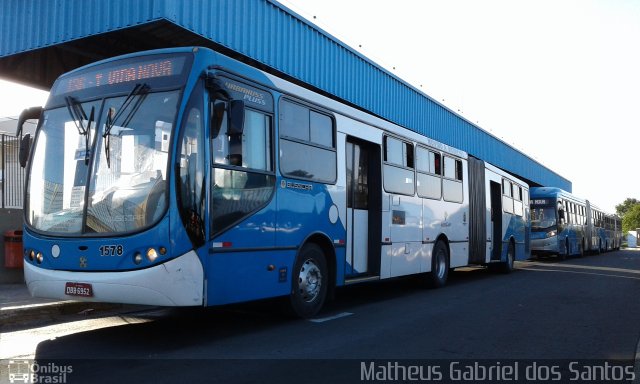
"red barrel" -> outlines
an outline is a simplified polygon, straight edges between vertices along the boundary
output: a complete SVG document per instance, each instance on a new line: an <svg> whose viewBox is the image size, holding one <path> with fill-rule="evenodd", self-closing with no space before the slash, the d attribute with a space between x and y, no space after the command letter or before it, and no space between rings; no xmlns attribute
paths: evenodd
<svg viewBox="0 0 640 384"><path fill-rule="evenodd" d="M5 268L23 268L23 245L22 240L23 230L12 230L4 232Z"/></svg>

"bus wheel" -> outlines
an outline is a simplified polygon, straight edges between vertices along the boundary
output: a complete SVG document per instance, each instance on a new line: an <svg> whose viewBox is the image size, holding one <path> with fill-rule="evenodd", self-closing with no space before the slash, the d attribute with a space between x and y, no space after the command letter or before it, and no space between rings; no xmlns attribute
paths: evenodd
<svg viewBox="0 0 640 384"><path fill-rule="evenodd" d="M326 299L328 287L328 270L324 254L321 248L315 244L307 244L302 249L296 260L293 271L292 278L292 289L290 297L291 308L296 315L303 318L309 318L317 314L321 309Z"/></svg>
<svg viewBox="0 0 640 384"><path fill-rule="evenodd" d="M500 266L500 272L507 274L508 273L512 272L514 268L515 254L515 249L512 240L509 244L506 257L506 261L501 263Z"/></svg>
<svg viewBox="0 0 640 384"><path fill-rule="evenodd" d="M429 288L439 288L445 285L448 277L449 265L449 254L447 248L443 241L438 241L433 248L431 272L427 273L426 283Z"/></svg>

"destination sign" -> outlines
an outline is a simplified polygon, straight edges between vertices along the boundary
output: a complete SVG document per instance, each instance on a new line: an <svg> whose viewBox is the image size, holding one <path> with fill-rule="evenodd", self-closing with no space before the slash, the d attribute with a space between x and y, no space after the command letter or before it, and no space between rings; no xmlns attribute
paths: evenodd
<svg viewBox="0 0 640 384"><path fill-rule="evenodd" d="M553 204L552 200L546 199L532 199L531 201L531 205L551 205Z"/></svg>
<svg viewBox="0 0 640 384"><path fill-rule="evenodd" d="M139 60L131 61L129 60L125 63L111 63L102 65L94 69L88 69L79 73L64 77L59 80L54 87L53 94L61 94L104 86L110 86L125 83L157 78L164 78L182 74L185 68L186 56L160 56L156 55L144 57Z"/></svg>

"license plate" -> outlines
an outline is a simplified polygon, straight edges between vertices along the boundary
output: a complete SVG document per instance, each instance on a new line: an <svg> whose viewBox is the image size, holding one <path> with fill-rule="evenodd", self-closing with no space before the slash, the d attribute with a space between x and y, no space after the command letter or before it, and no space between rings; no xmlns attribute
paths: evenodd
<svg viewBox="0 0 640 384"><path fill-rule="evenodd" d="M91 284L87 283L67 282L65 286L65 295L84 297L93 297L93 292Z"/></svg>

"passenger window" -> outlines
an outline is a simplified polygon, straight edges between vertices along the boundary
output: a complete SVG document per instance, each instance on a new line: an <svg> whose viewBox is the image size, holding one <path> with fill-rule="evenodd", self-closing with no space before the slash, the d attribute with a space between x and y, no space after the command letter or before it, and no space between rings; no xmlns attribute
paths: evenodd
<svg viewBox="0 0 640 384"><path fill-rule="evenodd" d="M452 157L445 156L444 159L444 177L450 179L455 179L456 177L456 170L455 161Z"/></svg>
<svg viewBox="0 0 640 384"><path fill-rule="evenodd" d="M443 197L445 201L462 203L463 201L463 183L461 182L462 178L462 163L461 161L448 156L444 156L444 168L443 191Z"/></svg>
<svg viewBox="0 0 640 384"><path fill-rule="evenodd" d="M327 147L334 147L333 136L333 124L332 120L329 116L315 112L316 111L310 111L310 142L317 144Z"/></svg>
<svg viewBox="0 0 640 384"><path fill-rule="evenodd" d="M455 164L456 166L456 180L462 181L463 179L463 172L462 161L460 160L456 160Z"/></svg>
<svg viewBox="0 0 640 384"><path fill-rule="evenodd" d="M385 163L383 168L384 184L384 188L387 192L408 195L415 195L414 171L413 144L390 137L384 137L384 159Z"/></svg>
<svg viewBox="0 0 640 384"><path fill-rule="evenodd" d="M507 196L511 196L511 189L509 180L503 179L502 186L502 191L503 195Z"/></svg>
<svg viewBox="0 0 640 384"><path fill-rule="evenodd" d="M309 109L298 104L285 101L281 102L280 121L280 136L282 137L298 139L304 141L310 141L310 119L309 115L310 111Z"/></svg>
<svg viewBox="0 0 640 384"><path fill-rule="evenodd" d="M271 128L271 117L263 113L246 109L245 112L245 128L241 135L233 134L227 132L227 125L226 112L219 118L221 122L217 136L213 138L213 160L216 164L240 167L254 169L264 171L273 171L272 157ZM217 105L222 104L227 104L224 102L218 102Z"/></svg>
<svg viewBox="0 0 640 384"><path fill-rule="evenodd" d="M439 175L439 170L440 154L428 150L422 147L417 147L416 152L417 181L417 192L420 197L440 200L442 194L442 181Z"/></svg>
<svg viewBox="0 0 640 384"><path fill-rule="evenodd" d="M514 204L512 184L509 180L503 179L502 183L503 195L502 203L504 212L512 214L514 213Z"/></svg>
<svg viewBox="0 0 640 384"><path fill-rule="evenodd" d="M326 183L335 183L337 176L337 156L335 146L335 127L334 120L328 115L297 103L286 100L282 100L280 108L280 167L283 175L291 177L311 180Z"/></svg>

